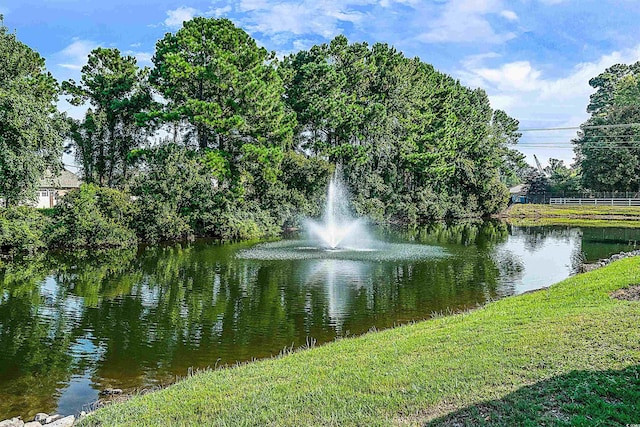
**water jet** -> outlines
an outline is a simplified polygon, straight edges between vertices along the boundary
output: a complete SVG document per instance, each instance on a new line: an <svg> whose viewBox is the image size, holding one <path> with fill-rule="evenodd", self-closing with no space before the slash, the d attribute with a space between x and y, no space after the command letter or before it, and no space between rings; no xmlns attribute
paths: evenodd
<svg viewBox="0 0 640 427"><path fill-rule="evenodd" d="M365 242L370 241L369 234L362 219L354 218L351 214L348 203L348 194L339 178L339 170L336 170L329 183L325 210L321 223L310 219L305 220L304 225L310 237L319 245L327 250L350 249L366 249Z"/></svg>

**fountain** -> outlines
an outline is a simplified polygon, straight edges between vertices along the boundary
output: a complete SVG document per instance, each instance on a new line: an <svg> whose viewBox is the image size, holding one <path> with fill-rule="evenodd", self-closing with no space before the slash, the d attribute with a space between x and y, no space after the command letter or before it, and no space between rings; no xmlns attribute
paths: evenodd
<svg viewBox="0 0 640 427"><path fill-rule="evenodd" d="M367 227L365 218L354 218L349 207L349 196L339 177L341 171L337 170L331 179L328 187L325 211L320 221L305 219L302 224L305 232L300 239L295 238L259 244L249 249L241 251L237 254L237 258L257 260L304 260L308 262L315 260L324 261L316 267L322 272L326 266L331 272L337 264L343 275L350 271L357 271L348 280L352 282L362 275L359 263L408 261L421 259L447 257L446 252L439 247L405 242L389 242L374 238ZM326 283L334 283L331 279ZM315 272L309 276L316 276Z"/></svg>
<svg viewBox="0 0 640 427"><path fill-rule="evenodd" d="M351 215L349 210L347 193L338 177L339 172L337 169L330 181L328 189L326 206L322 224L310 219L305 220L304 225L311 237L315 239L321 246L328 250L349 249L362 249L362 244L370 240L362 219L354 219Z"/></svg>

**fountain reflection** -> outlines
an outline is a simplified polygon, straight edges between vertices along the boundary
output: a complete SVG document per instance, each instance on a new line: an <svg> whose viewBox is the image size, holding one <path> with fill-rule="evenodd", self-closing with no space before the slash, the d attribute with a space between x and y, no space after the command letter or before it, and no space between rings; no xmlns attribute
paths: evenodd
<svg viewBox="0 0 640 427"><path fill-rule="evenodd" d="M301 282L308 286L323 288L325 292L330 323L335 326L337 332L341 333L344 320L350 314L353 294L363 288L367 292L367 285L371 285L371 266L365 262L357 261L332 259L309 261L307 268L301 270Z"/></svg>

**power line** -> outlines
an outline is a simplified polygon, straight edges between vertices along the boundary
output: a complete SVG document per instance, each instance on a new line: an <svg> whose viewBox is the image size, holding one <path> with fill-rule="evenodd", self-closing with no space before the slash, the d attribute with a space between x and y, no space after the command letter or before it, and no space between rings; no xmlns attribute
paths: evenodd
<svg viewBox="0 0 640 427"><path fill-rule="evenodd" d="M584 138L591 140L592 139L622 139L640 136L635 132L633 134L623 135L589 135ZM549 134L547 135L541 135L533 135L525 137L527 141L542 141L554 139L557 139L561 136Z"/></svg>
<svg viewBox="0 0 640 427"><path fill-rule="evenodd" d="M519 147L524 147L536 145L544 146L545 145L555 145L574 146L578 146L585 147L583 146L606 145L616 145L621 147L625 147L629 144L634 144L640 142L640 141L628 141L587 141L579 143L575 143L567 141L558 141L554 142L548 141L539 141L521 142L514 146Z"/></svg>
<svg viewBox="0 0 640 427"><path fill-rule="evenodd" d="M640 123L630 123L626 124L600 125L585 126L567 127L545 128L539 128L519 129L518 132L527 132L550 131L577 130L592 129L618 128L630 127L635 126L640 126Z"/></svg>

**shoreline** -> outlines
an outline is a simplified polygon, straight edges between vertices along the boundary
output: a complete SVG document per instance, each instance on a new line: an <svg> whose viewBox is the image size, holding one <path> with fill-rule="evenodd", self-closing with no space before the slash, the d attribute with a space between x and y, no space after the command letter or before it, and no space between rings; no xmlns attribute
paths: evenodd
<svg viewBox="0 0 640 427"><path fill-rule="evenodd" d="M88 406L93 410L88 414L82 413L77 417L76 422L88 415L90 420L95 408L100 412L104 408L123 405L133 399L138 399L144 395L154 395L175 387L185 387L182 384L205 375L214 375L218 372L225 372L234 371L258 364L269 363L280 360L285 356L308 353L307 349L314 347L314 345L308 345L300 348L286 351L267 359L252 362L248 362L222 367L216 369L199 371L194 375L188 375L165 388L121 393L120 389L113 393L100 393L108 396ZM521 294L515 295L468 310L450 315L416 322L408 325L425 324L444 321L449 324L456 318L468 316L485 310L489 307L502 301L517 299L525 295L533 295L547 293L559 284L555 284L548 288L543 288ZM592 264L585 264L583 269L567 281L577 277L585 276L582 273L598 270L616 261L627 258L640 256L640 250L615 254ZM388 333L406 328L407 325L401 325L397 327L378 331L373 330L358 337L341 338L317 348L336 345L335 343L365 339L371 339L366 337L375 336ZM45 424L54 427L58 426L55 424Z"/></svg>
<svg viewBox="0 0 640 427"><path fill-rule="evenodd" d="M640 207L614 206L600 205L602 206L570 205L528 204L513 204L503 211L493 216L495 219L522 219L526 218L533 219L553 218L570 220L571 219L605 220L618 221L640 221Z"/></svg>
<svg viewBox="0 0 640 427"><path fill-rule="evenodd" d="M459 412L477 400L482 401L542 380L555 373L573 371L588 366L600 369L623 369L630 365L615 363L606 358L596 362L588 355L596 349L624 345L628 337L620 341L622 330L606 332L606 345L583 354L582 345L593 345L592 339L602 330L601 322L611 322L611 316L621 316L620 308L613 310L609 294L640 280L640 258L626 258L600 269L571 277L548 288L501 299L472 311L335 341L308 351L295 351L288 355L197 374L165 389L103 408L83 419L79 425L116 425L132 423L148 425L170 419L179 424L199 423L206 419L223 423L231 419L242 420L244 424L310 425L325 424L330 418L346 425L365 424L384 424L381 420L404 425L403 416L410 416L410 425L424 423ZM428 377L427 384L443 382L444 390L451 390L457 398L442 395L434 401L431 392L406 399L403 383L414 383L414 376L406 371L416 369L415 375ZM541 351L544 363L520 368L519 356L513 361L499 349L509 348L527 359L531 345ZM361 375L377 378L376 383L386 376L389 369L399 369L397 375L387 390L368 389ZM389 396L366 410L354 412L352 405L365 405L370 392L375 396ZM640 354L635 347L625 350L621 360L640 362ZM353 396L357 403L344 400L324 402L324 393ZM414 352L415 347L434 354L417 357L427 365L403 358ZM488 336L499 340L500 347L477 348ZM253 406L258 395L270 402L268 412L261 412L262 405ZM589 312L598 322L576 323L573 316L586 316ZM314 410L301 398L310 392L320 400L312 399ZM460 343L459 354L446 351L452 342ZM635 307L626 306L628 315L640 316ZM485 358L499 357L500 363L487 365ZM450 382L461 375L469 379L465 383ZM275 393L273 381L284 386L280 393ZM416 408L416 399L432 409ZM512 383L497 378L514 375ZM397 404L408 405L401 413L396 410ZM468 369L481 376L468 377ZM485 328L485 333L477 335L477 328ZM392 357L396 345L401 354ZM576 286L584 287L583 292L575 292ZM496 382L482 380L496 376ZM177 401L189 403L185 406L176 405ZM529 357L542 357L536 351ZM531 317L533 311L539 311L537 317ZM444 366L458 366L453 371ZM449 338L439 341L443 333ZM399 350L407 346L407 354ZM379 419L378 410L385 414ZM430 368L432 363L442 367Z"/></svg>

